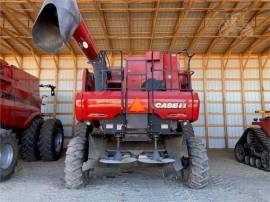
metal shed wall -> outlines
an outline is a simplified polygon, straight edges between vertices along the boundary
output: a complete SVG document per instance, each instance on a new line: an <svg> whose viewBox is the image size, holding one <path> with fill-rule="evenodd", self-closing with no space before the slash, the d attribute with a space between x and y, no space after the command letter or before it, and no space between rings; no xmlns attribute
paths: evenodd
<svg viewBox="0 0 270 202"><path fill-rule="evenodd" d="M200 94L201 104L200 117L198 121L194 123L196 135L203 140L208 148L233 148L237 140L241 135L244 128L248 127L254 117L254 111L260 109L270 109L270 62L268 56L251 56L247 57L233 56L228 58L220 56L195 56L192 62L192 68L195 72L193 79L193 88ZM75 123L73 107L75 92L81 88L81 76L83 68L91 68L83 56L59 56L43 56L38 58L28 57L22 57L21 62L12 57L7 56L3 58L11 64L21 67L26 71L40 78L40 83L46 84L50 83L57 86L57 92L55 97L46 98L46 105L42 107L43 112L61 119L64 125L65 134L67 142L71 138ZM113 63L119 63L119 57L112 58ZM42 90L42 94L49 94L49 90ZM181 65L185 64L187 60L181 60Z"/></svg>

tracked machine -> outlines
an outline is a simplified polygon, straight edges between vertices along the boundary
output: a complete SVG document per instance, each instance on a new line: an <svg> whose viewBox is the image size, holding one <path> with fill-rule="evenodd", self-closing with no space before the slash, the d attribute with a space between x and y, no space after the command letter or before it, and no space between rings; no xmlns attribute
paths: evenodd
<svg viewBox="0 0 270 202"><path fill-rule="evenodd" d="M51 88L51 95L54 95L54 91L55 87L51 85L39 85L39 79L9 64L2 60L0 60L0 182L8 179L14 172L18 154L26 161L34 161L39 159L52 161L60 158L63 146L63 128L60 120L49 117L45 118L41 111L42 100L39 94L39 87ZM18 151L18 142L20 145L20 151Z"/></svg>
<svg viewBox="0 0 270 202"><path fill-rule="evenodd" d="M179 54L163 53L156 51L150 51L141 57L126 57L124 62L122 51L118 52L121 57L121 66L111 66L108 57L109 52L115 52L114 50L104 51L97 51L86 25L81 17L76 1L72 0L59 1L55 0L46 0L43 4L32 30L33 38L36 45L43 50L55 54L72 36L88 59L94 70L83 69L81 90L77 94L75 98L75 108L77 123L73 139L70 140L66 153L65 168L65 176L66 186L70 188L77 188L84 184L89 176L94 170L98 164L120 164L137 162L147 164L161 164L170 165L190 188L201 188L207 186L209 175L208 159L206 150L200 140L195 138L192 123L198 119L199 109L199 98L197 93L192 90L191 81L192 72L189 65L192 54L185 50L189 59L188 68L179 71Z"/></svg>
<svg viewBox="0 0 270 202"><path fill-rule="evenodd" d="M252 124L254 127L247 128L239 140L236 144L235 149L235 156L238 161L245 164L270 172L270 115L270 111L256 111L257 114L262 114L262 118L254 118Z"/></svg>

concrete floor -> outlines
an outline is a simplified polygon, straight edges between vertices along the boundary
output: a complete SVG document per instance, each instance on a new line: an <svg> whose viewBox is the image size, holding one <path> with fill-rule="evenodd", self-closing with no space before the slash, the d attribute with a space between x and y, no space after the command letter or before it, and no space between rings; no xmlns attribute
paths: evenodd
<svg viewBox="0 0 270 202"><path fill-rule="evenodd" d="M263 202L270 201L270 173L255 169L239 163L235 162L232 150L226 151L214 150L209 152L210 164L211 168L210 173L210 183L205 189L199 190L193 190L186 187L179 182L179 180L166 178L161 177L162 168L158 167L145 167L140 166L132 167L104 167L99 169L95 178L84 188L77 190L69 190L64 187L63 172L64 158L57 162L37 162L29 163L20 161L15 175L8 181L0 184L0 202L18 202L16 201L24 202L39 201L37 202L72 201L144 201L215 201L228 201Z"/></svg>

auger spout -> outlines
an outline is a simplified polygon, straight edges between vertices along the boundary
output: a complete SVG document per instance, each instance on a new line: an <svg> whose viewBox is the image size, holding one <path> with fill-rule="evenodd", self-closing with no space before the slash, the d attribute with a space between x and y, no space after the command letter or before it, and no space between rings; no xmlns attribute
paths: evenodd
<svg viewBox="0 0 270 202"><path fill-rule="evenodd" d="M86 25L81 16L76 0L45 0L41 8L37 18L33 26L32 34L34 43L41 49L47 52L51 53L55 53L59 51L64 45L66 43L73 37L83 52L89 60L93 60L97 59L98 55L98 51L96 47L89 31Z"/></svg>

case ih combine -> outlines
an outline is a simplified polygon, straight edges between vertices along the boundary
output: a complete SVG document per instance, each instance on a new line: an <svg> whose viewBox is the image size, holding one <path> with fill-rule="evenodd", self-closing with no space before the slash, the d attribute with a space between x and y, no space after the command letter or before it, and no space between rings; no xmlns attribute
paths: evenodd
<svg viewBox="0 0 270 202"><path fill-rule="evenodd" d="M255 118L253 123L251 124L258 127L255 127L247 128L237 143L235 147L235 156L238 161L246 164L266 171L270 171L270 116L265 116L270 113L270 111L256 111L256 113L262 114L264 118L257 119L259 118Z"/></svg>
<svg viewBox="0 0 270 202"><path fill-rule="evenodd" d="M199 108L199 98L197 93L192 90L191 81L192 72L189 67L185 70L179 72L179 54L162 54L157 51L147 52L144 57L127 57L124 65L121 53L121 67L111 67L106 52L97 50L81 16L76 1L72 0L59 1L55 0L46 0L43 4L32 31L34 41L38 47L47 52L56 53L72 36L93 66L93 73L84 68L81 91L77 93L75 105L76 117L78 121L74 137L70 142L66 153L65 168L65 176L66 186L70 188L77 188L84 184L86 179L99 163L116 164L137 162L155 164L170 164L182 177L183 181L191 188L201 188L207 185L209 174L208 159L206 151L202 143L195 138L191 122L198 120ZM190 60L193 55L186 51Z"/></svg>
<svg viewBox="0 0 270 202"><path fill-rule="evenodd" d="M13 174L16 164L18 152L17 139L19 140L20 146L20 153L23 159L28 161L32 161L40 159L45 160L57 160L60 156L63 145L63 128L61 122L56 119L48 119L45 121L42 116L41 107L42 102L39 95L39 79L11 65L0 59L0 124L0 181L6 180ZM52 89L52 94L54 94L54 86L48 85L41 85L41 87L48 87Z"/></svg>

